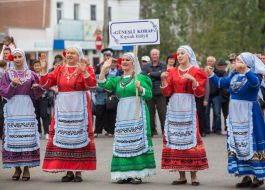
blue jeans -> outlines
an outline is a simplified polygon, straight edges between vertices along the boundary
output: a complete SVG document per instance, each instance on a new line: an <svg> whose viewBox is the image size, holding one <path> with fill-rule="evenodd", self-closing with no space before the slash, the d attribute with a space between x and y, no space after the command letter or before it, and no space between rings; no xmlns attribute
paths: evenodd
<svg viewBox="0 0 265 190"><path fill-rule="evenodd" d="M210 123L210 112L211 106L213 109L213 124L215 128L215 132L218 133L222 132L221 131L221 98L220 96L217 96L213 97L209 97L208 107L207 105L206 110L206 133L210 133L211 132Z"/></svg>

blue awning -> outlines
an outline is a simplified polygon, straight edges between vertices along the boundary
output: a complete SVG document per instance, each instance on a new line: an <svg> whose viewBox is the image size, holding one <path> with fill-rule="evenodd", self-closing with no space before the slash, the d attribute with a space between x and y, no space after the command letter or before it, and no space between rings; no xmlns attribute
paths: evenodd
<svg viewBox="0 0 265 190"><path fill-rule="evenodd" d="M54 40L53 46L53 50L64 50L65 49L64 40Z"/></svg>
<svg viewBox="0 0 265 190"><path fill-rule="evenodd" d="M133 51L134 47L132 46L123 46L122 49L124 51Z"/></svg>

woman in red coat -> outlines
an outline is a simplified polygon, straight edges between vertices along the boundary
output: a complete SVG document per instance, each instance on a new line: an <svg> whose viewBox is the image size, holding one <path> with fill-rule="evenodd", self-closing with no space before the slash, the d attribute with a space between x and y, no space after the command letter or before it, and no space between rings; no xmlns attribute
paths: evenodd
<svg viewBox="0 0 265 190"><path fill-rule="evenodd" d="M67 171L67 175L62 178L62 182L67 182L69 181L82 182L81 171L92 170L96 170L96 155L92 123L92 116L90 100L87 90L96 86L97 82L92 67L88 66L87 61L84 57L81 47L74 46L66 49L66 57L67 63L63 66L59 66L51 73L47 74L47 64L42 63L42 75L40 79L40 83L43 87L48 88L54 86L58 86L58 90L59 92L56 99L53 117L50 127L49 138L43 164L43 170L49 172L60 172Z"/></svg>
<svg viewBox="0 0 265 190"><path fill-rule="evenodd" d="M167 113L164 132L164 136L162 156L162 169L173 170L179 170L180 178L172 183L174 185L187 184L185 173L187 171L191 172L191 179L192 185L196 186L200 184L197 178L196 172L200 170L208 169L208 163L205 150L199 131L199 127L196 110L195 96L200 97L204 95L205 91L206 76L205 72L199 69L197 64L196 57L190 46L180 46L177 51L178 61L180 65L176 68L171 69L171 71L162 73L161 76L162 81L161 86L163 95L170 97L167 109Z"/></svg>

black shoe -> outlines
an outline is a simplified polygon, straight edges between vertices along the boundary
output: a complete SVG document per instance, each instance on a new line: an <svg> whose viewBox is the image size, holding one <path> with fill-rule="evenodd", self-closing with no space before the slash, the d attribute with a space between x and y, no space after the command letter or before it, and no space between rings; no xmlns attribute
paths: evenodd
<svg viewBox="0 0 265 190"><path fill-rule="evenodd" d="M73 181L75 177L74 176L74 175L69 176L67 175L63 177L62 177L61 181L64 182L68 182Z"/></svg>
<svg viewBox="0 0 265 190"><path fill-rule="evenodd" d="M201 133L201 137L206 137L206 133Z"/></svg>
<svg viewBox="0 0 265 190"><path fill-rule="evenodd" d="M143 181L139 178L132 178L130 181L131 184L135 184L135 185L143 183L141 182Z"/></svg>
<svg viewBox="0 0 265 190"><path fill-rule="evenodd" d="M236 188L245 188L249 187L252 183L252 180L249 176L245 176L241 182L236 184Z"/></svg>
<svg viewBox="0 0 265 190"><path fill-rule="evenodd" d="M131 183L129 182L133 179L131 178L127 178L129 179L119 180L116 182L119 184L126 184Z"/></svg>
<svg viewBox="0 0 265 190"><path fill-rule="evenodd" d="M12 180L17 181L19 180L21 175L22 171L20 168L19 171L18 175L14 175L12 176Z"/></svg>
<svg viewBox="0 0 265 190"><path fill-rule="evenodd" d="M75 176L73 181L76 182L82 182L83 180L81 176Z"/></svg>
<svg viewBox="0 0 265 190"><path fill-rule="evenodd" d="M255 177L254 178L252 182L249 187L252 188L257 188L262 185L264 184L264 182L259 180Z"/></svg>
<svg viewBox="0 0 265 190"><path fill-rule="evenodd" d="M194 186L199 186L200 184L200 182L196 181L194 181L190 184Z"/></svg>
<svg viewBox="0 0 265 190"><path fill-rule="evenodd" d="M172 184L173 185L180 185L187 184L187 180L182 181L176 180L177 181L173 181Z"/></svg>
<svg viewBox="0 0 265 190"><path fill-rule="evenodd" d="M216 131L215 134L218 135L222 135L222 132L220 131Z"/></svg>

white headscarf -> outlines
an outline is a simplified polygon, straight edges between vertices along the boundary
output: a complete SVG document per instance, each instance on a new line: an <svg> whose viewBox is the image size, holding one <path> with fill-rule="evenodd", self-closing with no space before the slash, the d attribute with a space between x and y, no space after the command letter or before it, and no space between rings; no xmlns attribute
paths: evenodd
<svg viewBox="0 0 265 190"><path fill-rule="evenodd" d="M265 66L261 60L255 55L251 53L247 52L244 52L240 54L239 57L243 62L245 64L249 67L250 67L251 71L253 71L255 73L265 75Z"/></svg>
<svg viewBox="0 0 265 190"><path fill-rule="evenodd" d="M130 53L126 53L123 55L130 57L131 61L132 61L133 65L137 64L137 74L141 73L141 69L140 64L137 56L136 59L136 64L134 58L135 58L134 53L128 52ZM133 69L135 68L134 66Z"/></svg>
<svg viewBox="0 0 265 190"><path fill-rule="evenodd" d="M12 52L11 54L14 56L14 54L18 53L21 54L24 60L24 65L23 63L24 67L24 70L28 69L28 66L25 54L24 50L20 48L15 48Z"/></svg>
<svg viewBox="0 0 265 190"><path fill-rule="evenodd" d="M84 55L81 47L77 45L71 45L73 46L66 47L68 48L66 49L71 48L76 50L79 56L79 63L83 57L84 59Z"/></svg>
<svg viewBox="0 0 265 190"><path fill-rule="evenodd" d="M181 46L177 49L182 49L188 54L189 58L190 64L196 67L199 67L198 62L197 64L196 56L194 52L190 46L188 45L183 45Z"/></svg>

